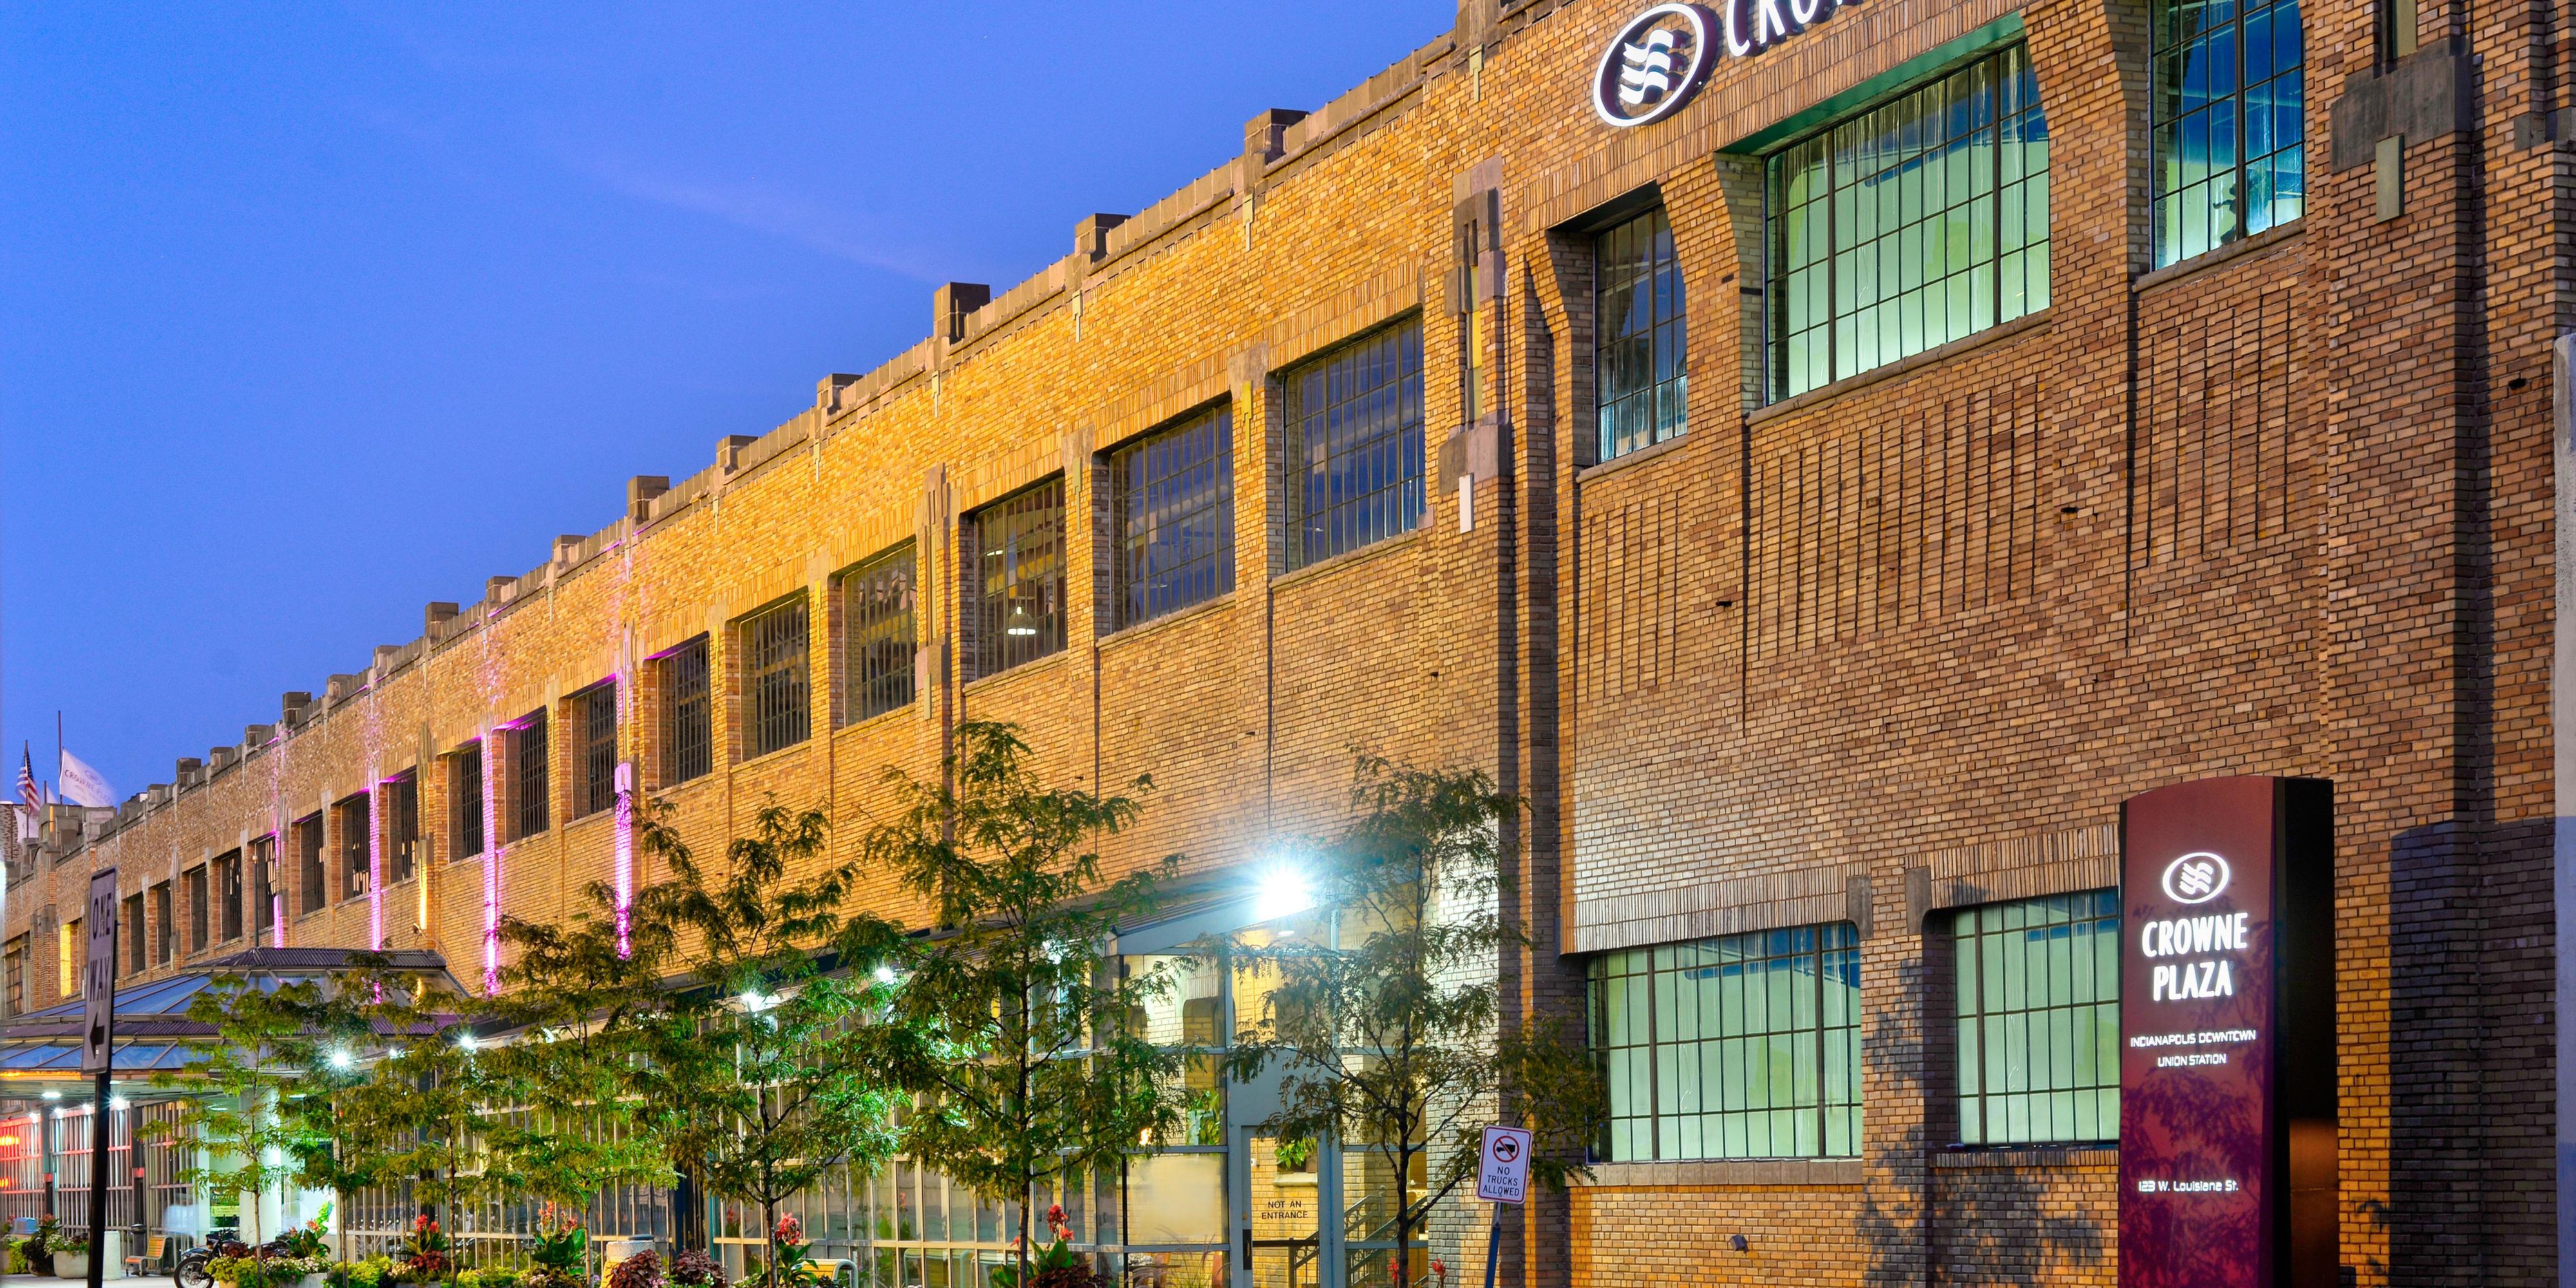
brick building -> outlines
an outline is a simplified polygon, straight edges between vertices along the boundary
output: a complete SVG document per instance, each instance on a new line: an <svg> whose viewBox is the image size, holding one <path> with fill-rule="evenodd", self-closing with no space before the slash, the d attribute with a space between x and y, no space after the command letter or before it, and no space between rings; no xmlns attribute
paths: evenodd
<svg viewBox="0 0 2576 1288"><path fill-rule="evenodd" d="M928 772L960 718L1019 721L1057 778L1158 784L1124 859L1178 852L1216 890L1279 837L1333 826L1355 748L1488 769L1531 804L1517 899L1538 949L1501 965L1517 1013L1582 1015L1613 1074L1615 1120L1591 1181L1512 1218L1503 1272L1525 1284L2115 1281L2117 824L2122 799L2170 781L2234 773L2331 779L2335 801L2340 1248L2347 1284L2538 1283L2558 1277L2551 685L2554 576L2551 340L2565 325L2565 19L2545 7L2033 0L1736 0L1693 14L1636 0L1467 0L1455 30L1318 110L1256 116L1241 153L1136 215L1080 218L1072 253L1014 288L942 287L926 340L866 374L823 377L810 407L680 482L635 478L620 517L392 646L110 814L58 817L7 900L10 995L54 1004L89 869L118 867L136 976L156 980L256 945L430 949L479 984L495 914L554 915L597 878L642 881L610 805L629 783L673 802L685 833L714 845L768 797L826 805L851 843L890 764ZM1298 1177L1269 1144L1233 1134L1088 1199L1140 1282L1339 1285L1387 1275L1340 1213L1373 1182L1330 1159ZM970 1275L986 1229L908 1170L842 1196L844 1243L886 1285ZM1432 1244L1453 1276L1482 1273L1481 1206L1444 1211Z"/></svg>

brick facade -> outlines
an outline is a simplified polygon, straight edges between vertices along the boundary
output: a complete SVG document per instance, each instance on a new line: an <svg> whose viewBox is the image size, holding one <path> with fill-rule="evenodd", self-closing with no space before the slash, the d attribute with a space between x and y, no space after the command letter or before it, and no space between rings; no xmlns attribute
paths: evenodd
<svg viewBox="0 0 2576 1288"><path fill-rule="evenodd" d="M1592 1183L1536 1201L1511 1226L1505 1269L1522 1284L2110 1283L2117 1244L2113 1150L1956 1151L1943 910L2114 883L2118 802L2179 778L2245 773L2323 776L2336 789L2343 1262L2354 1285L2553 1281L2549 338L2564 326L2567 152L2549 141L2561 19L2426 0L2422 53L2382 76L2364 6L2307 11L2308 210L2304 220L2167 269L2147 272L2144 3L1869 0L1716 75L1686 110L1631 132L1595 121L1584 88L1605 41L1642 6L1610 0L1466 0L1458 28L1316 113L1256 117L1243 154L1126 221L1084 219L1074 253L1009 291L943 288L930 339L867 374L825 376L810 408L674 487L639 479L625 516L463 609L432 605L428 631L115 814L62 825L10 889L7 935L29 935L32 1004L61 997L48 936L77 910L87 867L115 863L132 893L172 883L181 942L163 974L242 945L189 949L188 871L277 833L285 944L432 947L479 984L488 908L555 917L617 865L614 812L572 819L569 696L610 678L628 686L619 752L657 789L669 774L655 657L703 636L712 654L715 772L664 791L692 843L713 849L768 800L827 807L847 848L886 799L883 766L931 773L958 719L1019 721L1056 778L1154 787L1121 863L1178 852L1197 875L1241 870L1276 836L1329 829L1342 812L1352 750L1485 768L1530 800L1518 899L1538 949L1503 965L1513 1014L1579 1014L1583 952L1847 918L1863 932L1864 1147L1856 1160L1603 1165ZM1762 174L1744 139L2018 13L2054 137L2051 306L2026 318L1774 405L1761 399ZM1385 322L1422 324L1430 510L1419 531L1289 572L1281 374ZM1103 452L1220 401L1233 414L1234 590L1167 618L1111 632ZM1590 245L1568 228L1651 187L1669 212L1689 297L1689 432L1606 464L1594 461ZM990 677L973 673L975 563L963 521L992 500L1060 475L1067 501L1065 651ZM917 543L923 649L913 706L841 725L836 575L906 540ZM2475 106L2404 142L2404 213L2388 221L2336 115L2406 74L2479 67ZM811 737L745 760L741 621L800 595L810 610ZM417 770L427 857L410 881L340 898L348 801ZM1497 414L1462 425L1455 214L1476 200L1501 213L1486 259ZM549 713L550 825L518 837L511 723ZM451 754L479 742L492 811L482 856L456 854ZM1437 1223L1452 1276L1481 1275L1483 1209L1467 1203ZM295 826L318 816L326 891L308 893ZM1472 477L1475 528L1461 532L1457 474Z"/></svg>

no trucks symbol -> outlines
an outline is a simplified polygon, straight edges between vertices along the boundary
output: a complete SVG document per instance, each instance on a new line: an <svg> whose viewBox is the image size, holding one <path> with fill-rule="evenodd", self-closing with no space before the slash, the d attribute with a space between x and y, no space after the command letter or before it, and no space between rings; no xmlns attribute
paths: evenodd
<svg viewBox="0 0 2576 1288"><path fill-rule="evenodd" d="M1532 1141L1531 1133L1525 1129L1495 1126L1484 1129L1477 1192L1479 1199L1495 1202L1518 1204L1525 1201L1529 1170L1529 1157Z"/></svg>

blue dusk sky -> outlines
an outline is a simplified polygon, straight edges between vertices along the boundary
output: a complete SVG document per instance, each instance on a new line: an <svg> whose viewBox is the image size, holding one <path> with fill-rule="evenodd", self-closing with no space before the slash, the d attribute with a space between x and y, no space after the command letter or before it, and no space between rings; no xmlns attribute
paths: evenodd
<svg viewBox="0 0 2576 1288"><path fill-rule="evenodd" d="M927 334L932 287L949 279L1011 285L1068 251L1081 214L1135 211L1240 151L1242 122L1266 107L1315 108L1448 28L1453 0L1111 0L1080 4L78 4L0 0L0 729L13 782L22 741L50 778L58 709L71 747L125 796L278 714L278 699L420 634L425 601L478 599L484 578L542 564L554 534L595 531L617 517L629 475L694 473L723 434L765 432L803 408L824 372L867 370Z"/></svg>

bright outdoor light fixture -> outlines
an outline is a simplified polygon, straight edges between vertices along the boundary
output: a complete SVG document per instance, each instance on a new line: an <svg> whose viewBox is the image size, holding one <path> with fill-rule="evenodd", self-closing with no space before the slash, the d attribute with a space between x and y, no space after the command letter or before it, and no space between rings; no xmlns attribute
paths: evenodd
<svg viewBox="0 0 2576 1288"><path fill-rule="evenodd" d="M121 1095L111 1097L108 1103L112 1110L123 1110L130 1107L130 1101Z"/></svg>
<svg viewBox="0 0 2576 1288"><path fill-rule="evenodd" d="M1312 908L1317 900L1304 870L1288 860L1275 860L1260 875L1254 917L1255 921L1265 921L1292 915Z"/></svg>
<svg viewBox="0 0 2576 1288"><path fill-rule="evenodd" d="M875 968L874 976L880 983L889 984L894 983L897 977L895 970L889 965L881 964Z"/></svg>
<svg viewBox="0 0 2576 1288"><path fill-rule="evenodd" d="M350 1053L344 1050L334 1050L329 1057L329 1063L332 1068L340 1070L348 1070L354 1066L354 1060Z"/></svg>
<svg viewBox="0 0 2576 1288"><path fill-rule="evenodd" d="M470 1033L462 1033L457 1040L457 1045L463 1050L470 1052L477 1048L478 1042L474 1035Z"/></svg>
<svg viewBox="0 0 2576 1288"><path fill-rule="evenodd" d="M47 1090L42 1093L42 1099L50 1101L61 1099L61 1092L53 1090Z"/></svg>
<svg viewBox="0 0 2576 1288"><path fill-rule="evenodd" d="M754 1013L761 1013L776 1004L777 998L763 994L755 989L742 993L740 999L745 1008Z"/></svg>

